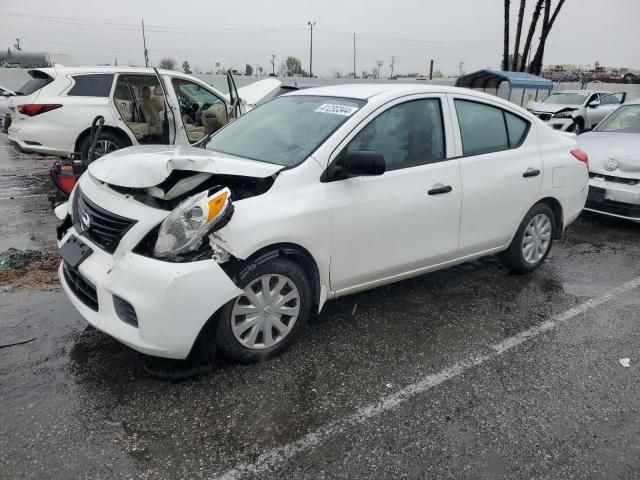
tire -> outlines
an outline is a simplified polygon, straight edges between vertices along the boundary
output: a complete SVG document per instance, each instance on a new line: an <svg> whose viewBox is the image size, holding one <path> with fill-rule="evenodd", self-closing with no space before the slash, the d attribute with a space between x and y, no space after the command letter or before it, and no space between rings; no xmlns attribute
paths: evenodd
<svg viewBox="0 0 640 480"><path fill-rule="evenodd" d="M94 153L95 153L95 160L105 154L105 147L108 151L106 153L118 150L131 145L127 142L126 142L119 136L111 132L102 132L99 137ZM79 145L79 149L85 160L88 156L89 149L91 145L91 139L90 135L86 135L81 141Z"/></svg>
<svg viewBox="0 0 640 480"><path fill-rule="evenodd" d="M533 206L525 216L516 233L508 249L500 254L500 258L502 262L512 273L523 274L536 270L545 260L551 250L556 229L556 221L554 213L550 206L542 202Z"/></svg>
<svg viewBox="0 0 640 480"><path fill-rule="evenodd" d="M239 274L239 287L245 290L244 294L229 302L221 309L218 320L216 342L220 351L232 360L243 363L252 363L265 361L285 351L298 337L306 326L311 308L311 287L306 274L302 267L294 261L281 257L263 262L250 264ZM265 303L263 292L267 284L269 298ZM275 295L279 295L280 303L275 299ZM291 315L282 314L283 309ZM279 324L273 319L279 319Z"/></svg>

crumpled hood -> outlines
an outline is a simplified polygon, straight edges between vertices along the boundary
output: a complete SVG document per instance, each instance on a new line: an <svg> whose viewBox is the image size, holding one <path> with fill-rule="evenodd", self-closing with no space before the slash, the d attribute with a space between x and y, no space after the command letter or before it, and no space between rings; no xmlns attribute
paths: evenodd
<svg viewBox="0 0 640 480"><path fill-rule="evenodd" d="M129 188L145 188L158 185L163 181L175 170L264 178L271 176L283 169L283 166L245 159L189 146L174 146L149 145L131 147L120 150L100 158L89 165L88 170L91 176L103 182L113 185Z"/></svg>
<svg viewBox="0 0 640 480"><path fill-rule="evenodd" d="M585 151L589 156L590 172L627 178L640 178L640 134L607 132L590 132L578 136L579 148Z"/></svg>
<svg viewBox="0 0 640 480"><path fill-rule="evenodd" d="M553 104L538 102L531 102L527 104L527 109L533 111L537 112L550 113L556 113L563 110L568 109L577 110L580 106L573 105Z"/></svg>

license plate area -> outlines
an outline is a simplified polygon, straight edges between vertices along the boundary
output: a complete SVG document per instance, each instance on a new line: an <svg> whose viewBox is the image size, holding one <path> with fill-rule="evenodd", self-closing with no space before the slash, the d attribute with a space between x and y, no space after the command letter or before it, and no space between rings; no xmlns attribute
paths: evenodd
<svg viewBox="0 0 640 480"><path fill-rule="evenodd" d="M72 234L65 243L59 250L59 255L68 266L76 270L80 264L93 253L93 249L81 241L80 239L73 235Z"/></svg>
<svg viewBox="0 0 640 480"><path fill-rule="evenodd" d="M604 203L606 196L606 190L601 188L595 187L591 187L588 193L588 197L587 201L591 203L601 204Z"/></svg>

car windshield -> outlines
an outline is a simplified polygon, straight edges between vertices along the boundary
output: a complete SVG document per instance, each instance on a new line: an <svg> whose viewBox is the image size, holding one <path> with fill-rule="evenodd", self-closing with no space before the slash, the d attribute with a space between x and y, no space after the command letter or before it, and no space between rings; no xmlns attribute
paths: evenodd
<svg viewBox="0 0 640 480"><path fill-rule="evenodd" d="M629 105L620 107L598 125L594 131L599 132L637 133L640 133L640 104L635 105Z"/></svg>
<svg viewBox="0 0 640 480"><path fill-rule="evenodd" d="M254 109L228 125L212 137L205 147L209 150L264 162L292 167L302 162L330 135L364 104L362 100L333 97L296 95L278 97L271 101Z"/></svg>
<svg viewBox="0 0 640 480"><path fill-rule="evenodd" d="M585 93L559 93L553 94L548 97L541 102L543 103L551 104L572 105L580 105L584 103L589 95L586 91Z"/></svg>

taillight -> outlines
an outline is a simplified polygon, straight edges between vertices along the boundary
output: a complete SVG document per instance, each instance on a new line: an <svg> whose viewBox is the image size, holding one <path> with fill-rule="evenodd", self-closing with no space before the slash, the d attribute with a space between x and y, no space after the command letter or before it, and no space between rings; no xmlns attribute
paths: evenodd
<svg viewBox="0 0 640 480"><path fill-rule="evenodd" d="M35 116L62 107L62 104L24 104L18 106L18 111L23 114L29 116Z"/></svg>
<svg viewBox="0 0 640 480"><path fill-rule="evenodd" d="M579 149L575 149L570 151L571 154L578 160L582 162L589 168L589 161L588 154L585 152Z"/></svg>

